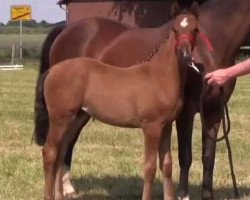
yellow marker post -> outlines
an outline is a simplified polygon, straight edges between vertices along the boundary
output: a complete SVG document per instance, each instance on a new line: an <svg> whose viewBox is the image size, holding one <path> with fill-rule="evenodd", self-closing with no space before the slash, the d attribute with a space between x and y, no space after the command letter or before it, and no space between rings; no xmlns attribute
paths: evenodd
<svg viewBox="0 0 250 200"><path fill-rule="evenodd" d="M15 5L11 6L11 20L31 20L31 6L27 5Z"/></svg>
<svg viewBox="0 0 250 200"><path fill-rule="evenodd" d="M19 46L20 52L20 59L22 59L22 28L22 21L25 20L31 20L31 6L29 5L12 5L10 10L11 20L18 21L20 21L20 42Z"/></svg>

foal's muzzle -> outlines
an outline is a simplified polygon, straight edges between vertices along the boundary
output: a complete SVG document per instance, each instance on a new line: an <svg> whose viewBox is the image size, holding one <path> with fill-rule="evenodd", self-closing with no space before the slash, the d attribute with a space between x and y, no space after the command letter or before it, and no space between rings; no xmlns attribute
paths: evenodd
<svg viewBox="0 0 250 200"><path fill-rule="evenodd" d="M180 35L176 40L176 51L178 58L179 61L184 64L189 64L192 60L192 52L194 45L194 41L195 43L194 37L192 35L182 34L184 35Z"/></svg>

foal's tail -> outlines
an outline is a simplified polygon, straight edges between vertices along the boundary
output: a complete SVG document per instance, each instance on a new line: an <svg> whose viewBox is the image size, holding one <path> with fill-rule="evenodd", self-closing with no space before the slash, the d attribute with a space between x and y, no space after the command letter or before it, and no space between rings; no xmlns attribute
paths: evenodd
<svg viewBox="0 0 250 200"><path fill-rule="evenodd" d="M44 98L44 82L48 73L47 71L49 68L49 55L51 47L57 36L63 31L64 27L65 26L57 26L49 33L43 44L41 53L40 62L40 66L39 73L36 85L35 97L34 118L35 127L34 132L33 138L37 144L41 146L44 144L47 137L49 124L48 112L46 104Z"/></svg>

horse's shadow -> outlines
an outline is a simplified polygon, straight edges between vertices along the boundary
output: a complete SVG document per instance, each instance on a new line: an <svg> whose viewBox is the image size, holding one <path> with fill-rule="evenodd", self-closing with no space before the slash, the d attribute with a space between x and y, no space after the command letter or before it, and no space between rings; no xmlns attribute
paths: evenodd
<svg viewBox="0 0 250 200"><path fill-rule="evenodd" d="M143 181L141 177L136 176L132 177L115 177L113 176L97 177L90 175L89 176L78 178L73 179L72 181L77 191L77 195L76 200L119 200L137 200L141 199L141 193L143 185ZM230 185L229 187L221 188L215 190L215 195L216 199L220 200L231 199L235 199L234 196L233 189ZM162 182L158 180L154 181L154 193L153 200L159 200L163 199L162 186ZM201 189L200 185L190 185L189 187L190 195L190 199L195 200L200 200L200 189ZM240 198L246 197L244 198L250 197L250 187L239 187ZM175 184L175 188L177 188L177 184Z"/></svg>

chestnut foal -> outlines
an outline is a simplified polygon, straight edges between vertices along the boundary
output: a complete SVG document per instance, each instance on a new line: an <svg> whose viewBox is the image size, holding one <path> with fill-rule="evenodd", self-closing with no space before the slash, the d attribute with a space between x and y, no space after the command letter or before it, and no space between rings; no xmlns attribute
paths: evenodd
<svg viewBox="0 0 250 200"><path fill-rule="evenodd" d="M186 76L187 68L191 60L197 30L197 17L189 13L182 13L175 18L172 27L172 31L168 34L168 39L159 49L159 50L149 62L132 66L128 68L119 68L99 62L90 58L82 57L65 60L57 64L44 74L44 97L47 107L49 115L49 129L48 136L43 148L43 160L45 176L45 200L60 200L64 199L62 183L63 167L63 161L67 147L74 137L68 130L74 126L79 110L83 110L87 117L91 116L105 123L117 126L136 128L142 128L144 136L145 148L144 179L144 183L142 200L150 200L152 197L152 186L156 170L157 151L159 153L160 167L163 174L164 196L164 200L170 199L174 199L174 195L172 181L172 162L170 145L171 141L171 136L168 131L163 131L163 129L172 129L172 123L176 118L182 107L184 87Z"/></svg>

